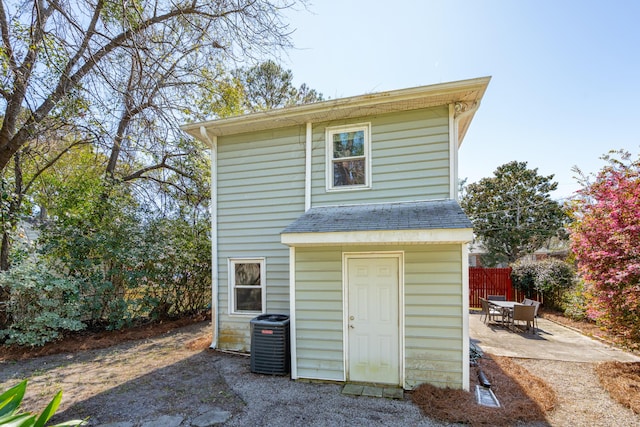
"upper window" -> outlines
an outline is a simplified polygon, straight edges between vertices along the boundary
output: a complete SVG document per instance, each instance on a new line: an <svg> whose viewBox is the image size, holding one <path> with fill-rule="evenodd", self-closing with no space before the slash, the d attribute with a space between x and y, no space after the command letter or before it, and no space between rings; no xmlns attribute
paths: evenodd
<svg viewBox="0 0 640 427"><path fill-rule="evenodd" d="M327 157L327 190L370 188L370 124L365 124L327 128L326 135Z"/></svg>
<svg viewBox="0 0 640 427"><path fill-rule="evenodd" d="M230 298L230 312L233 314L252 314L264 312L265 302L265 262L264 258L258 258L256 259L229 259L229 266Z"/></svg>

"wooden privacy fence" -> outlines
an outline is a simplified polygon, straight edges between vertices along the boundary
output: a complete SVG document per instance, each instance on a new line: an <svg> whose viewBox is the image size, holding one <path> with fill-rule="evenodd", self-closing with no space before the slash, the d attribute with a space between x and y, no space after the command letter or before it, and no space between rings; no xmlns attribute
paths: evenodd
<svg viewBox="0 0 640 427"><path fill-rule="evenodd" d="M523 293L514 288L511 279L511 268L493 268L469 267L469 304L470 308L481 308L480 298L486 298L490 295L504 295L508 301L520 301L525 297Z"/></svg>

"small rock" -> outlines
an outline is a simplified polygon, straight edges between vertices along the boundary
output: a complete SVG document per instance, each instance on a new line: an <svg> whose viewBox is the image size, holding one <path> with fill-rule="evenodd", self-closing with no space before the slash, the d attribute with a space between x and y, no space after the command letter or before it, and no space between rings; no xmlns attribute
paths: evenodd
<svg viewBox="0 0 640 427"><path fill-rule="evenodd" d="M164 415L154 420L150 420L143 423L140 427L178 427L183 422L184 418L181 416Z"/></svg>
<svg viewBox="0 0 640 427"><path fill-rule="evenodd" d="M97 427L134 427L134 423L129 421L126 421L122 422L118 422L103 424L98 425Z"/></svg>
<svg viewBox="0 0 640 427"><path fill-rule="evenodd" d="M223 423L227 421L232 415L230 412L219 409L214 409L195 418L192 422L192 427L208 427Z"/></svg>

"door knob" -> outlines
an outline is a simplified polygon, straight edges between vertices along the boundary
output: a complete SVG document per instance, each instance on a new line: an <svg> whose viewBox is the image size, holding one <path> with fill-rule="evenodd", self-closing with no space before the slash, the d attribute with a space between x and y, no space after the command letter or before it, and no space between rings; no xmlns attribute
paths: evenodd
<svg viewBox="0 0 640 427"><path fill-rule="evenodd" d="M350 316L350 320L354 320L355 319L354 316Z"/></svg>

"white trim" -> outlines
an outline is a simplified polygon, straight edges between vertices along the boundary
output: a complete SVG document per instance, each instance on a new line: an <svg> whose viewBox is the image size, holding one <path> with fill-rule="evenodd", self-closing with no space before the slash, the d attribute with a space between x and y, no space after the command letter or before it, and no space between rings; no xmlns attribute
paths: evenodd
<svg viewBox="0 0 640 427"><path fill-rule="evenodd" d="M342 257L342 282L343 304L343 368L344 376L343 381L347 381L349 363L348 358L349 354L348 349L348 317L349 311L348 290L348 260L354 258L396 258L398 262L398 347L398 372L400 385L406 389L405 364L405 328L404 319L405 315L404 296L404 251L372 251L370 252L343 252Z"/></svg>
<svg viewBox="0 0 640 427"><path fill-rule="evenodd" d="M311 194L312 186L312 152L313 148L312 143L313 136L312 129L312 123L308 122L306 124L305 151L305 212L311 208L312 202Z"/></svg>
<svg viewBox="0 0 640 427"><path fill-rule="evenodd" d="M291 246L306 246L329 245L356 244L412 244L435 243L441 244L462 243L472 242L473 236L472 228L461 228L459 229L436 229L414 230L384 230L318 233L320 232L298 233L285 233L281 234L281 243Z"/></svg>
<svg viewBox="0 0 640 427"><path fill-rule="evenodd" d="M230 316L253 316L266 313L267 309L266 304L266 273L267 269L265 257L231 257L227 259L228 269L228 312ZM235 306L235 270L233 266L236 264L242 264L244 263L258 263L260 266L260 273L261 305L261 311L236 311Z"/></svg>
<svg viewBox="0 0 640 427"><path fill-rule="evenodd" d="M463 320L462 325L463 329L462 344L463 357L462 360L462 386L465 391L469 391L470 372L469 365L470 361L469 348L469 266L468 260L469 256L468 244L461 244L462 268L462 305L462 311L461 315Z"/></svg>
<svg viewBox="0 0 640 427"><path fill-rule="evenodd" d="M399 316L398 323L399 321L400 344L400 355L399 366L401 377L401 384L403 389L407 389L407 383L405 361L406 354L405 350L406 346L405 339L406 341L405 318L405 264L404 251L399 253L399 273L398 271L399 279Z"/></svg>
<svg viewBox="0 0 640 427"><path fill-rule="evenodd" d="M212 260L211 279L212 293L211 297L212 309L211 317L212 323L212 341L210 348L214 349L218 347L219 325L219 300L218 296L219 288L218 277L219 279L218 261L217 205L217 136L210 137L205 127L201 125L200 131L203 138L206 139L210 148L210 158L211 164L210 168L211 180L211 204L210 208L211 222L211 246Z"/></svg>
<svg viewBox="0 0 640 427"><path fill-rule="evenodd" d="M290 303L290 321L289 325L290 329L290 357L291 379L298 379L297 366L297 353L296 316L296 300L295 296L296 272L296 257L295 248L291 247L289 250L289 270L290 278L289 289L290 297L289 295Z"/></svg>
<svg viewBox="0 0 640 427"><path fill-rule="evenodd" d="M449 181L450 191L449 198L458 201L457 191L458 173L457 161L458 156L457 156L459 144L458 141L458 123L455 117L455 111L454 104L449 104L449 117L448 121L449 131Z"/></svg>
<svg viewBox="0 0 640 427"><path fill-rule="evenodd" d="M349 310L348 309L348 280L347 261L346 257L348 253L344 252L342 254L342 264L341 268L342 278L342 300L343 318L342 320L343 324L342 328L343 336L343 377L342 381L346 382L348 377L348 319L347 319Z"/></svg>
<svg viewBox="0 0 640 427"><path fill-rule="evenodd" d="M372 188L371 175L371 155L372 151L371 146L371 122L365 122L338 126L334 126L325 128L325 166L326 188L326 192L347 191L366 190ZM365 165L365 184L361 185L356 185L334 186L333 159L333 140L331 136L337 133L350 132L355 132L357 131L363 131L364 135L364 148L363 146Z"/></svg>
<svg viewBox="0 0 640 427"><path fill-rule="evenodd" d="M480 100L483 96L491 78L486 77L376 93L370 93L346 98L336 99L315 103L266 111L233 117L183 125L180 129L197 138L201 138L198 128L204 125L210 133L219 136L270 129L287 126L302 125L307 122L312 122L316 123L331 120L345 120L355 117L362 116L364 111L368 115L373 115L420 108L426 108L458 102L472 103ZM470 121L471 117L466 117L464 121Z"/></svg>

